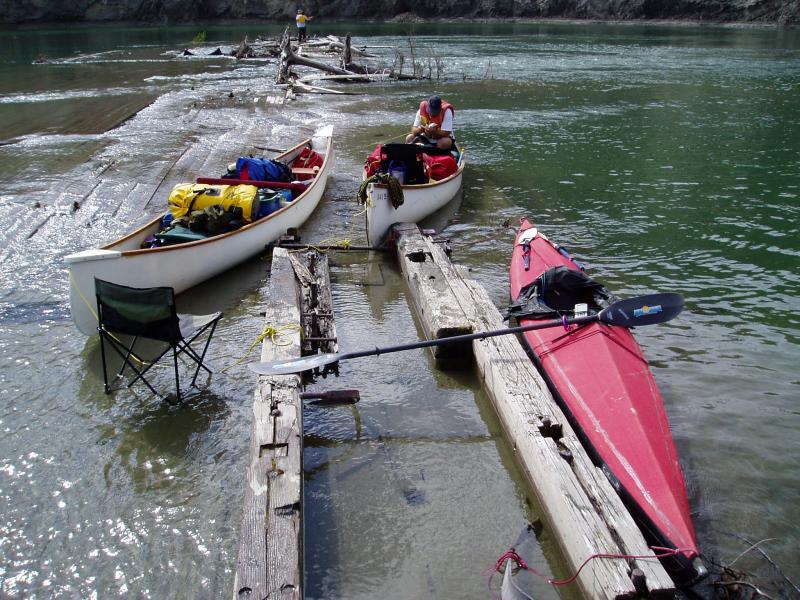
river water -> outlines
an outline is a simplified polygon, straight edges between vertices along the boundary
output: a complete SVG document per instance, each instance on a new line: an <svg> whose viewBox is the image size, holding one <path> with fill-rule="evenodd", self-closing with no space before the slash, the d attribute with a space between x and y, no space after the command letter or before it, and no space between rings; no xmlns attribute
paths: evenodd
<svg viewBox="0 0 800 600"><path fill-rule="evenodd" d="M800 377L800 302L800 31L711 27L540 23L436 25L330 24L313 21L311 33L353 33L355 41L391 56L393 46L408 56L410 42L428 64L445 59L440 81L348 87L357 95L303 97L284 106L267 102L274 89L274 62L176 56L203 29L208 50L283 30L276 25L151 28L32 28L0 31L5 50L0 63L0 591L8 598L224 598L232 594L254 378L239 362L262 327L258 293L268 277L268 254L182 295L187 309L221 308L226 314L210 350L215 376L178 408L136 389L104 395L97 340L82 337L70 322L65 254L115 238L143 219L137 206L97 211L114 197L92 199L75 209L70 191L99 172L121 186L150 183L192 146L213 143L246 119L263 135L264 146L285 147L325 122L336 125L336 172L320 207L303 229L304 240L364 239L355 195L361 163L374 145L404 133L418 101L435 89L456 106L456 132L469 156L463 201L446 228L454 254L504 307L514 222L525 215L587 265L587 271L623 297L662 291L683 292L688 308L676 321L637 332L661 388L687 484L700 547L706 558L747 572L773 596L787 597L800 578ZM423 350L343 363L341 378L320 380L314 389L358 388L362 398L356 409L306 407L305 569L308 598L489 598L487 569L510 546L545 575L570 576L547 529L537 536L528 525L541 515L480 385L471 374L437 372ZM418 340L419 333L400 276L389 260L354 254L331 256L333 291L341 347L346 350ZM569 588L558 590L524 572L517 579L536 598L576 597ZM148 216L165 210L165 197L147 204ZM168 371L156 379L169 386Z"/></svg>

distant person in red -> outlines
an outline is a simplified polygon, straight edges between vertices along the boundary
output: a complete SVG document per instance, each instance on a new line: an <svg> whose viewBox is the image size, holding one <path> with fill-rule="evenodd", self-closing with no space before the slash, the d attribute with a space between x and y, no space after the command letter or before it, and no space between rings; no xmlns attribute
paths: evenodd
<svg viewBox="0 0 800 600"><path fill-rule="evenodd" d="M297 10L296 23L298 35L298 43L301 43L307 40L307 22L313 19L312 17L305 15L304 10L301 8Z"/></svg>
<svg viewBox="0 0 800 600"><path fill-rule="evenodd" d="M435 94L427 100L420 103L411 132L406 139L406 143L413 143L420 142L437 146L442 149L448 150L452 148L454 143L453 131L454 125L454 107Z"/></svg>

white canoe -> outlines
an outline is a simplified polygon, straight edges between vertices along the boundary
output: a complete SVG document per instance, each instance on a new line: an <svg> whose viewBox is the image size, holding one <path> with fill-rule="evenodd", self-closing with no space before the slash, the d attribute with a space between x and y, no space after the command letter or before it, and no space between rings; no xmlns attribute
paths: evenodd
<svg viewBox="0 0 800 600"><path fill-rule="evenodd" d="M141 249L144 239L158 231L161 216L122 238L100 248L82 251L64 257L69 270L71 314L76 326L83 334L90 335L96 333L97 314L94 284L96 278L131 287L167 286L179 293L210 278L263 251L266 245L275 241L291 227L298 227L306 221L318 204L324 192L333 162L332 136L333 126L326 126L296 146L275 158L288 163L309 145L325 159L316 176L304 192L283 208L236 230L201 240L161 247Z"/></svg>
<svg viewBox="0 0 800 600"><path fill-rule="evenodd" d="M371 183L367 185L366 221L367 239L369 244L376 247L382 244L389 230L393 224L406 222L417 223L439 210L456 197L461 189L463 172L465 167L464 152L461 151L458 161L458 170L450 176L441 180L419 185L402 185L404 203L397 208L393 207L389 199L388 186L380 183ZM366 179L366 170L363 175Z"/></svg>

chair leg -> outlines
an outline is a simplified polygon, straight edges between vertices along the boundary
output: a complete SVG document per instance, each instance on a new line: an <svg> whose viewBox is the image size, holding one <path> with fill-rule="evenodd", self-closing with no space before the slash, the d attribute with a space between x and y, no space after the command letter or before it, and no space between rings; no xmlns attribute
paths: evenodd
<svg viewBox="0 0 800 600"><path fill-rule="evenodd" d="M201 368L211 375L213 373L203 362L215 330L219 319L216 319L198 331L192 337L178 341L179 352L185 352L197 365L194 375L192 379L191 386L195 386L197 377ZM202 353L198 354L191 345L196 340L208 330L208 336L204 345Z"/></svg>
<svg viewBox="0 0 800 600"><path fill-rule="evenodd" d="M176 389L177 403L181 403L182 399L181 398L180 385L178 365L178 353L177 346L172 346L173 354L173 358L175 374L176 382Z"/></svg>
<svg viewBox="0 0 800 600"><path fill-rule="evenodd" d="M138 376L128 383L128 388L140 378L155 396L160 396L150 383L143 377L144 373L153 365L151 364L141 372L137 369L131 361L131 357L137 360L144 361L132 350L139 336L134 338L130 345L127 347L104 330L98 329L100 331L101 343L101 355L103 367L104 381L104 388L106 393L109 394L113 391L111 386L108 382L107 369L107 363L105 355L105 343L107 340L111 347L118 355L123 360L122 365L116 375L115 379L121 379L126 365Z"/></svg>
<svg viewBox="0 0 800 600"><path fill-rule="evenodd" d="M126 366L130 366L130 367L134 372L138 373L138 370L134 368L130 360L131 356L138 360L141 360L135 352L133 352L133 348L138 340L138 336L134 336L130 344L126 349L126 353L123 357L123 362L117 374L116 378L122 378L123 373Z"/></svg>
<svg viewBox="0 0 800 600"><path fill-rule="evenodd" d="M164 397L160 394L159 394L146 378L144 377L147 372L168 352L170 348L168 346L160 355L151 361L149 363L145 368L140 371L133 367L132 363L128 361L128 366L136 373L136 377L131 380L127 385L129 388L140 379L151 391L155 395L159 397Z"/></svg>
<svg viewBox="0 0 800 600"><path fill-rule="evenodd" d="M101 355L102 365L104 380L104 389L106 394L110 394L110 388L108 382L107 370L107 366L105 352L105 336L104 331L100 328L98 328L100 338L101 346Z"/></svg>
<svg viewBox="0 0 800 600"><path fill-rule="evenodd" d="M157 358L141 371L135 367L131 361L131 357L144 362L133 350L134 345L138 338L134 338L133 342L127 347L109 335L108 342L114 350L123 360L123 365L117 374L117 378L121 378L125 368L127 366L137 375L126 386L131 387L134 383L140 379L150 390L155 396L162 397L143 375L169 350L169 347ZM111 392L110 385L108 387L106 371L104 365L104 378L107 393ZM101 336L101 343L107 333ZM105 356L103 352L103 362L105 366ZM104 352L104 345L102 349Z"/></svg>
<svg viewBox="0 0 800 600"><path fill-rule="evenodd" d="M203 368L205 370L210 374L212 374L211 370L206 366L202 363L202 359L192 347L186 341L178 342L178 347L180 348L179 353L186 353L191 360L197 365L197 369Z"/></svg>

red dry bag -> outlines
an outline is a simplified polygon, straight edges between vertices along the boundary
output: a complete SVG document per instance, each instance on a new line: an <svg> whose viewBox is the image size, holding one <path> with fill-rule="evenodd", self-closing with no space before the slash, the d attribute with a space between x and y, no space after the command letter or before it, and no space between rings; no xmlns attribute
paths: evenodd
<svg viewBox="0 0 800 600"><path fill-rule="evenodd" d="M458 170L458 166L454 157L450 155L433 156L424 153L423 158L425 165L425 170L427 175L430 179L435 181L444 179L452 175Z"/></svg>

